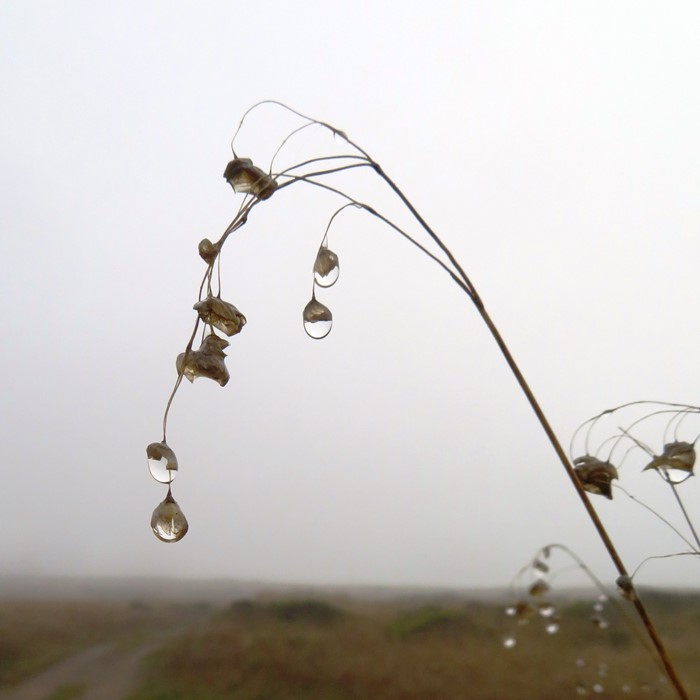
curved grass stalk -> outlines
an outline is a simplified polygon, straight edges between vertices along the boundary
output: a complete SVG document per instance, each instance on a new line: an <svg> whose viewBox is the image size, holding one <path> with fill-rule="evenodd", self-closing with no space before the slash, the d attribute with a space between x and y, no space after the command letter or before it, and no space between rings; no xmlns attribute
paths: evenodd
<svg viewBox="0 0 700 700"><path fill-rule="evenodd" d="M341 138L361 156L354 156L361 162L294 175L291 171L331 158L313 159L289 168L275 177L290 178L285 182L277 185L278 190L300 182L305 182L333 192L382 220L416 246L431 259L443 268L473 303L486 326L541 426L620 576L631 581L621 557L587 495L543 410L515 360L508 346L465 270L434 230L428 224L400 188L368 153L354 142L342 131L325 122L313 119L277 101L268 100L258 103L245 112L231 141L231 148L236 158L234 143L248 115L261 104L277 105L309 123L289 133L274 153L273 160L293 135L308 126L315 124L330 131L333 135ZM315 179L357 167L371 167L397 197L445 257L446 262L429 251L414 238L370 206L359 202L340 190ZM662 665L679 698L687 700L688 696L660 637L639 595L631 587L631 599ZM231 233L245 224L249 213L261 200L255 199L241 209L217 243L219 250ZM168 404L168 410L181 380L180 375Z"/></svg>

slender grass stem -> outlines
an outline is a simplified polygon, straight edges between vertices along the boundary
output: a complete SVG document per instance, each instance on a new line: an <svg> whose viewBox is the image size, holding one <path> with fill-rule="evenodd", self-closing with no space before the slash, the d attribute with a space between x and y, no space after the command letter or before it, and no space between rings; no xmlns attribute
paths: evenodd
<svg viewBox="0 0 700 700"><path fill-rule="evenodd" d="M692 521L686 509L678 491L677 485L670 480L667 476L666 479L673 493L679 507L698 547L700 550L700 539Z"/></svg>
<svg viewBox="0 0 700 700"><path fill-rule="evenodd" d="M559 459L620 576L630 581L629 588L632 601L663 667L679 698L688 700L688 696L661 639L658 634L644 604L634 588L625 566L602 522L590 501L570 462L549 422L517 364L500 332L488 313L484 304L467 274L455 257L396 184L367 152L330 124L313 119L275 100L266 100L258 103L245 112L231 142L232 152L236 155L233 144L246 118L251 111L264 104L276 105L309 122L291 132L282 142L273 156L273 160L289 139L301 130L314 123L341 137L360 154L359 162L304 174L294 175L290 172L303 165L318 162L322 159L314 159L288 169L280 175L291 179L279 185L278 189L303 181L333 192L381 219L405 237L449 273L453 280L472 301L493 338ZM340 190L311 178L369 165L389 187L413 216L416 221L440 249L449 262L449 265L431 253L411 236L367 205L362 204ZM238 215L224 233L218 243L219 249L230 233L239 228L246 222L248 213L260 200L256 199L240 209ZM675 495L690 525L689 519L674 488ZM597 420L588 425L587 439ZM691 524L691 529L700 547L700 542ZM601 416L611 412L605 411Z"/></svg>
<svg viewBox="0 0 700 700"><path fill-rule="evenodd" d="M379 165L375 164L375 169L402 201L420 224L445 254L458 272L469 289L468 293L502 354L531 407L570 480L620 576L629 577L627 570L619 554L602 522L590 501L556 435L502 336L486 309L474 286L457 260L417 211L412 204L399 188L384 172ZM634 590L632 601L673 687L681 700L690 700L678 675L667 651L639 594Z"/></svg>

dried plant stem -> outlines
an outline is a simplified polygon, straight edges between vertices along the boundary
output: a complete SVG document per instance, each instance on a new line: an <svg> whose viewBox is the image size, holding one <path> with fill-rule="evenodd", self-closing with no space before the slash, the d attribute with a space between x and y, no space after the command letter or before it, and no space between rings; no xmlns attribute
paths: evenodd
<svg viewBox="0 0 700 700"><path fill-rule="evenodd" d="M612 541L577 477L572 466L550 424L516 363L501 335L482 304L477 306L479 312L490 331L535 414L570 479L619 574L629 578L627 571ZM675 668L639 594L635 590L632 601L667 674L679 697L685 700L690 699L676 672Z"/></svg>
<svg viewBox="0 0 700 700"><path fill-rule="evenodd" d="M688 700L688 695L641 599L633 587L628 573L610 537L590 501L557 437L497 328L487 312L483 302L465 271L451 252L422 217L411 202L371 156L344 133L326 122L313 119L275 100L265 100L254 105L242 117L231 143L234 158L236 154L233 144L245 120L251 111L264 104L276 105L307 121L305 125L293 131L285 138L276 151L273 158L277 156L284 145L297 133L314 124L326 129L345 140L360 156L343 156L359 162L296 175L291 172L302 166L326 160L343 160L336 157L313 159L289 168L277 176L291 178L278 186L278 190L297 182L306 182L333 192L344 198L349 202L382 219L424 252L450 274L453 280L472 301L497 344L511 371L528 401L570 479L620 576L630 581L628 591L648 636L656 651L663 667L679 698ZM422 228L440 249L449 261L449 265L441 260L401 229L368 205L364 205L338 189L312 178L365 166L370 166L402 202ZM252 204L230 226L217 244L221 246L231 232L245 223Z"/></svg>
<svg viewBox="0 0 700 700"><path fill-rule="evenodd" d="M499 331L492 320L472 283L454 256L420 215L396 184L386 174L376 162L374 166L377 172L404 203L420 224L443 251L463 279L467 289L460 285L463 290L469 295L499 348L516 380L521 388L547 437L572 483L585 509L619 574L629 579L629 574L606 529L590 501L558 439ZM632 601L663 666L665 671L679 698L689 700L688 695L679 677L663 643L639 594L633 589Z"/></svg>
<svg viewBox="0 0 700 700"><path fill-rule="evenodd" d="M668 482L674 495L678 505L699 549L700 547L700 539L691 519L682 501L676 485L667 477Z"/></svg>

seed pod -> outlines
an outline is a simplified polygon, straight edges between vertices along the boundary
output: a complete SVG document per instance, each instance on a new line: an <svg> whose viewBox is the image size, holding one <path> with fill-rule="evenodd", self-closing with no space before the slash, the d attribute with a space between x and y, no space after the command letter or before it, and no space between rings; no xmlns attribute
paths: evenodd
<svg viewBox="0 0 700 700"><path fill-rule="evenodd" d="M221 386L225 386L230 377L224 362L225 354L222 350L229 345L228 341L213 334L209 334L203 341L199 349L195 351L191 350L179 354L176 361L177 372L184 376L192 383L196 377L206 377L218 382Z"/></svg>
<svg viewBox="0 0 700 700"><path fill-rule="evenodd" d="M611 481L618 478L618 474L616 468L608 462L604 462L587 454L574 460L574 469L577 476L584 489L591 493L604 496L612 501L612 494Z"/></svg>
<svg viewBox="0 0 700 700"><path fill-rule="evenodd" d="M220 299L219 297L210 296L205 299L195 304L193 308L197 311L202 321L215 327L230 337L240 332L242 328L247 322L245 317L234 305Z"/></svg>
<svg viewBox="0 0 700 700"><path fill-rule="evenodd" d="M253 164L251 159L247 158L236 158L228 163L223 175L236 193L247 193L252 194L263 200L268 199L278 187L276 180L259 168Z"/></svg>

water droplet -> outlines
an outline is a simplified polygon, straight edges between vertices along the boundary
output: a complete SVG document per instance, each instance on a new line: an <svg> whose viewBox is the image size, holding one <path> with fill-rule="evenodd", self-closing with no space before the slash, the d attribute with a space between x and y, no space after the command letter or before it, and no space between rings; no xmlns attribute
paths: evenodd
<svg viewBox="0 0 700 700"><path fill-rule="evenodd" d="M559 631L560 627L559 623L555 621L552 621L547 624L545 628L546 632L551 635L555 634Z"/></svg>
<svg viewBox="0 0 700 700"><path fill-rule="evenodd" d="M585 660L582 658L578 658L575 663L578 669L579 668L583 668L585 665Z"/></svg>
<svg viewBox="0 0 700 700"><path fill-rule="evenodd" d="M505 612L506 616L512 617L516 615L516 609L514 606L510 606L505 609Z"/></svg>
<svg viewBox="0 0 700 700"><path fill-rule="evenodd" d="M541 603L538 608L539 615L545 618L551 618L554 614L556 610L554 605L551 603Z"/></svg>
<svg viewBox="0 0 700 700"><path fill-rule="evenodd" d="M608 599L609 599L607 594L602 593L598 595L598 601L604 603L608 601Z"/></svg>
<svg viewBox="0 0 700 700"><path fill-rule="evenodd" d="M595 615L590 619L595 627L601 630L605 630L609 627L609 623L605 618L600 615Z"/></svg>
<svg viewBox="0 0 700 700"><path fill-rule="evenodd" d="M597 612L602 612L604 609L604 604L600 602L594 603L593 610Z"/></svg>
<svg viewBox="0 0 700 700"><path fill-rule="evenodd" d="M504 648L508 649L512 649L516 646L517 642L515 637L511 635L504 637L502 643Z"/></svg>
<svg viewBox="0 0 700 700"><path fill-rule="evenodd" d="M630 694L632 689L630 685L625 683L626 684L623 684L621 688L621 692L624 694Z"/></svg>
<svg viewBox="0 0 700 700"><path fill-rule="evenodd" d="M160 483L168 484L172 482L177 475L178 465L177 459L171 448L164 442L149 444L146 450L149 470L153 478Z"/></svg>
<svg viewBox="0 0 700 700"><path fill-rule="evenodd" d="M317 285L324 288L332 287L338 279L339 275L339 263L338 256L332 251L323 245L318 252L314 266L314 278Z"/></svg>
<svg viewBox="0 0 700 700"><path fill-rule="evenodd" d="M153 512L151 520L151 526L153 531L157 538L164 542L176 542L182 539L188 531L188 523L178 504L173 498L169 488L168 493L166 497L156 508Z"/></svg>
<svg viewBox="0 0 700 700"><path fill-rule="evenodd" d="M578 683L576 687L576 694L579 696L586 696L588 695L588 691L587 687L583 684L582 683Z"/></svg>
<svg viewBox="0 0 700 700"><path fill-rule="evenodd" d="M592 688L593 692L597 694L602 694L604 691L604 687L601 683L597 683L592 686Z"/></svg>
<svg viewBox="0 0 700 700"><path fill-rule="evenodd" d="M303 316L304 328L306 332L311 338L318 339L323 339L330 333L332 325L332 314L329 309L314 298L312 298L303 311Z"/></svg>

